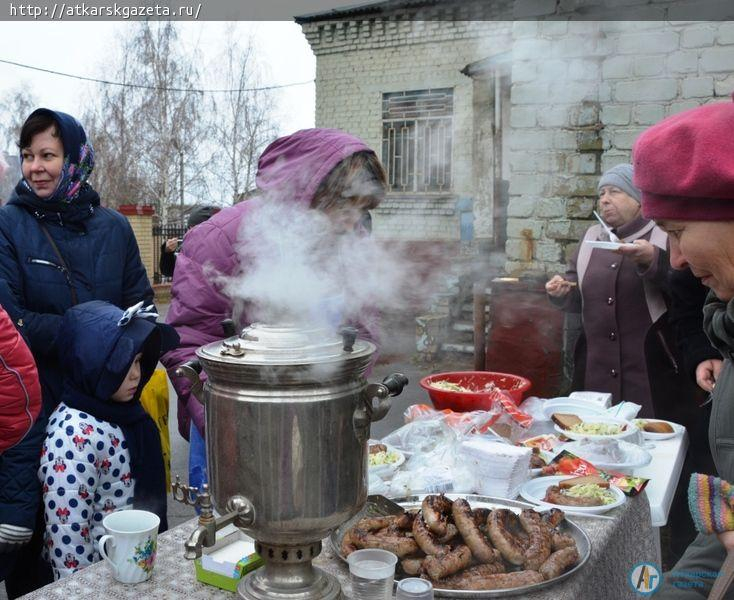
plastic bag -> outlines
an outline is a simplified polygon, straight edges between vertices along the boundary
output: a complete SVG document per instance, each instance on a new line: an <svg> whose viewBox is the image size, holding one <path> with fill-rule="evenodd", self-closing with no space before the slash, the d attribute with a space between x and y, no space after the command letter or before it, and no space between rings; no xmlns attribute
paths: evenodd
<svg viewBox="0 0 734 600"><path fill-rule="evenodd" d="M473 493L475 489L475 479L468 467L459 459L460 438L454 435L444 437L430 452L414 454L407 460L402 469L395 474L390 483L390 492L392 496L404 496L419 493Z"/></svg>
<svg viewBox="0 0 734 600"><path fill-rule="evenodd" d="M166 489L170 489L170 458L171 448L168 424L169 402L168 384L166 371L162 369L156 369L148 382L142 390L140 401L143 407L153 420L159 432L164 463L166 480Z"/></svg>

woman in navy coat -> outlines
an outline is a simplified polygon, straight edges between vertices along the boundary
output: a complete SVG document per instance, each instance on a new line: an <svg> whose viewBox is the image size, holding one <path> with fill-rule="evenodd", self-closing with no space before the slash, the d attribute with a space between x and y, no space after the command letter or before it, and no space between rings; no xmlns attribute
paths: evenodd
<svg viewBox="0 0 734 600"><path fill-rule="evenodd" d="M61 376L56 347L64 341L56 339L63 313L72 305L92 300L105 300L123 309L140 301L152 302L153 295L132 229L124 216L113 210L100 206L100 197L87 181L95 163L93 150L81 125L68 114L39 108L29 116L22 128L20 138L22 177L6 206L0 208L0 301L26 339L36 360L42 385L45 414L49 414L58 403Z"/></svg>

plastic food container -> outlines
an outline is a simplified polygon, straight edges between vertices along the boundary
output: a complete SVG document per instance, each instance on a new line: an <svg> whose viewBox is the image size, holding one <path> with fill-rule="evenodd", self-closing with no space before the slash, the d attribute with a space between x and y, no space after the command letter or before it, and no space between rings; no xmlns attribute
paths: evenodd
<svg viewBox="0 0 734 600"><path fill-rule="evenodd" d="M428 393L435 408L439 410L448 409L460 412L490 409L492 404L492 396L486 388L489 384L493 384L501 390L507 393L516 404L520 404L531 388L531 381L524 377L512 374L484 371L460 371L435 374L422 378L419 383ZM432 386L433 383L443 381L453 383L474 391L467 392L444 390Z"/></svg>

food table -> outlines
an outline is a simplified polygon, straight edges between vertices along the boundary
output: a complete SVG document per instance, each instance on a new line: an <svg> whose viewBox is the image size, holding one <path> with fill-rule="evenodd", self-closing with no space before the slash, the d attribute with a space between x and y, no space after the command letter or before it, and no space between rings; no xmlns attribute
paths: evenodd
<svg viewBox="0 0 734 600"><path fill-rule="evenodd" d="M680 435L669 439L652 441L653 447L648 449L653 458L650 464L643 468L636 470L634 475L651 479L646 488L650 506L652 523L654 527L666 526L673 497L678 484L689 443L687 432L685 431Z"/></svg>
<svg viewBox="0 0 734 600"><path fill-rule="evenodd" d="M602 520L585 517L569 517L587 531L592 545L590 559L579 573L566 580L535 593L522 595L529 600L570 600L599 597L599 590L604 589L604 597L619 599L639 597L628 584L628 576L633 566L641 562L659 563L656 539L651 524L649 507L644 494L635 498L631 498L622 506L606 514L614 516L614 520ZM109 600L153 598L175 600L186 599L233 599L234 594L201 583L196 580L193 563L183 558L183 544L196 526L196 520L190 520L159 536L158 554L153 576L149 581L134 585L126 585L116 582L104 562L95 564L67 578L49 585L23 597L27 599L60 600ZM341 583L344 598L351 598L348 570L345 565L334 553L329 542L325 539L322 554L313 562L320 567L336 576Z"/></svg>

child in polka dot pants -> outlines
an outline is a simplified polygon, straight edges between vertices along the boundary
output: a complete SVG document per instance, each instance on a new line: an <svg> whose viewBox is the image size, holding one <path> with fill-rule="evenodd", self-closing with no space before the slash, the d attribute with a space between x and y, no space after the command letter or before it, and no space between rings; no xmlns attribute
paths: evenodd
<svg viewBox="0 0 734 600"><path fill-rule="evenodd" d="M166 528L166 492L163 460L157 428L139 402L140 392L152 374L161 353L174 347L179 338L172 329L146 318L134 316L126 322L120 309L104 302L94 301L74 306L65 314L59 335L65 378L61 402L49 417L38 474L42 484L46 523L44 555L51 565L56 579L64 577L100 559L97 540L106 533L101 521L106 515L118 510L138 508L156 512L161 518L161 532Z"/></svg>

